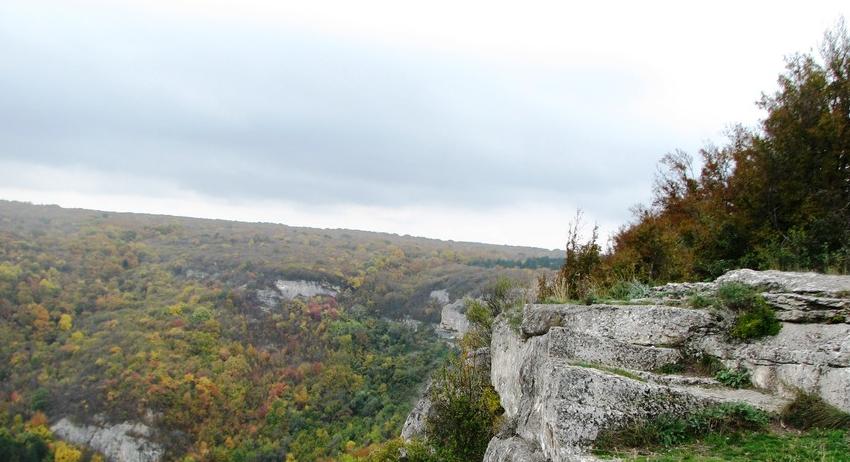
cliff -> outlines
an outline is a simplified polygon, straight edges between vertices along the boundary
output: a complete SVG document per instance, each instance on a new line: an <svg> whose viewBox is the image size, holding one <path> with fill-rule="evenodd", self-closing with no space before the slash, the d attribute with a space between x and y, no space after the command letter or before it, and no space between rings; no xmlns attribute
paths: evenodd
<svg viewBox="0 0 850 462"><path fill-rule="evenodd" d="M600 432L662 414L683 415L716 403L741 402L769 412L778 412L800 391L815 394L840 409L850 412L850 277L808 273L738 270L726 274L713 283L671 284L651 289L649 298L616 304L574 305L526 305L520 327L513 327L502 317L494 324L491 347L491 381L500 398L508 424L489 443L484 462L582 461L595 459L588 453ZM756 289L782 324L778 334L753 340L740 340L728 335L736 314L721 308L699 309L690 307L695 297L714 298L720 286L734 281ZM725 386L712 377L689 373L666 373L698 357L708 357L730 369L747 369L753 387L739 390ZM423 422L428 406L417 406L417 420Z"/></svg>

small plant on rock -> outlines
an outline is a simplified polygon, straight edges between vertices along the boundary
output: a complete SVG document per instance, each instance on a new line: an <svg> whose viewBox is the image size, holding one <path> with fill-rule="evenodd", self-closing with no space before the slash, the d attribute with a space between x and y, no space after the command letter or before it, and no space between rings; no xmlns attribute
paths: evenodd
<svg viewBox="0 0 850 462"><path fill-rule="evenodd" d="M777 334L781 329L781 324L776 318L773 309L768 306L764 298L752 288L742 283L733 282L720 285L717 291L717 297L719 306L730 310L736 313L736 319L729 333L733 337L743 340L753 339Z"/></svg>
<svg viewBox="0 0 850 462"><path fill-rule="evenodd" d="M745 368L739 368L734 370L725 368L715 373L717 374L713 377L721 383L729 387L738 389L739 388L751 387L751 375Z"/></svg>

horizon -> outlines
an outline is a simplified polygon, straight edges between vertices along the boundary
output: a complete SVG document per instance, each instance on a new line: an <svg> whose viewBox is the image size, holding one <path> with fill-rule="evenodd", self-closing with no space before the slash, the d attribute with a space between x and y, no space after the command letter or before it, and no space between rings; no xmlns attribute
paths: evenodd
<svg viewBox="0 0 850 462"><path fill-rule="evenodd" d="M787 56L816 49L822 37L848 10L842 2L826 2L801 12L772 2L686 6L665 2L636 5L622 2L577 6L542 1L520 6L476 2L401 6L393 2L281 4L252 0L247 2L35 1L11 0L0 7L0 49L7 50L0 66L0 169L5 172L0 199L115 212L145 213L330 229L351 229L456 241L561 249L577 209L584 212L584 233L598 225L603 244L631 218L630 208L650 200L657 161L678 148L695 155L706 144L723 144L723 131L737 123L754 128L763 115L753 101L774 91Z"/></svg>

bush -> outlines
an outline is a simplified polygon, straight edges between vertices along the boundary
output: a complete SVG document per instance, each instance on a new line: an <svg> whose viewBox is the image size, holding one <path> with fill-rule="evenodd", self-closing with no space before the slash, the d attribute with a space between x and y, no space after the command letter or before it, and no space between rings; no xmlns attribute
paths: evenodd
<svg viewBox="0 0 850 462"><path fill-rule="evenodd" d="M499 396L491 386L488 373L459 359L440 371L435 375L429 395L432 402L431 412L427 421L427 433L429 441L436 447L440 448L446 461L462 461L481 460L488 444L501 420L502 410L499 401Z"/></svg>
<svg viewBox="0 0 850 462"><path fill-rule="evenodd" d="M814 429L850 429L850 414L843 411L825 402L817 395L805 393L799 393L794 401L793 401L785 408L781 414L781 419L788 424L796 428L803 430Z"/></svg>
<svg viewBox="0 0 850 462"><path fill-rule="evenodd" d="M745 340L775 335L781 330L782 325L776 318L774 312L760 296L753 306L747 310L738 314L730 334L734 337Z"/></svg>
<svg viewBox="0 0 850 462"><path fill-rule="evenodd" d="M661 446L666 447L682 444L705 436L711 433L733 434L743 431L760 430L766 427L769 422L769 416L764 412L742 403L728 403L709 407L685 416L663 415L646 422L637 422L615 430L603 432L597 440L597 448L604 450L615 450L623 448L652 448Z"/></svg>
<svg viewBox="0 0 850 462"><path fill-rule="evenodd" d="M414 441L406 442L399 438L385 443L375 450L370 453L365 459L359 459L365 462L396 462L403 460L410 462L440 462L443 460L438 453L426 444L420 441Z"/></svg>
<svg viewBox="0 0 850 462"><path fill-rule="evenodd" d="M751 386L751 375L746 369L740 368L733 370L724 368L716 373L714 377L721 383L729 387L738 389L739 388L745 388Z"/></svg>
<svg viewBox="0 0 850 462"><path fill-rule="evenodd" d="M781 324L776 318L773 309L769 307L763 297L752 288L740 283L734 282L720 285L717 290L718 303L721 307L729 309L737 313L735 321L730 331L730 336L744 340L758 338L777 334L781 329Z"/></svg>
<svg viewBox="0 0 850 462"><path fill-rule="evenodd" d="M734 311L742 311L747 309L755 303L759 295L753 288L745 284L737 282L730 282L719 285L716 294L718 300L722 306Z"/></svg>
<svg viewBox="0 0 850 462"><path fill-rule="evenodd" d="M688 305L693 308L701 309L710 307L716 303L716 299L700 294L692 294L688 299Z"/></svg>

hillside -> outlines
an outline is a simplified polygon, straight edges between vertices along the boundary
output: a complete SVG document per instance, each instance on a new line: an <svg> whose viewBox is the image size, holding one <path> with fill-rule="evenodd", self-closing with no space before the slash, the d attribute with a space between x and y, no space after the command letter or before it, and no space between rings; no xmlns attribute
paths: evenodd
<svg viewBox="0 0 850 462"><path fill-rule="evenodd" d="M450 242L360 231L308 229L274 225L66 209L0 201L0 370L0 418L13 435L59 421L106 426L126 422L140 425L168 459L190 456L204 460L317 460L337 458L396 435L424 379L449 352L447 345L436 337L430 325L439 319L440 303L430 292L445 290L452 301L477 292L500 275L529 282L537 271L527 268L559 262L559 252L528 248Z"/></svg>

